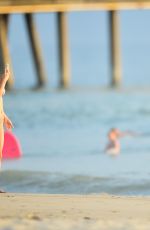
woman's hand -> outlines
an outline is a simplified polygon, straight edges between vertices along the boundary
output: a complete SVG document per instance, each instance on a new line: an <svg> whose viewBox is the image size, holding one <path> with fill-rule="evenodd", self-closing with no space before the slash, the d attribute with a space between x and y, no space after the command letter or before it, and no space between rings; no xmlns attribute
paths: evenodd
<svg viewBox="0 0 150 230"><path fill-rule="evenodd" d="M9 79L10 75L9 65L7 64L5 68L4 79L5 77L6 81Z"/></svg>
<svg viewBox="0 0 150 230"><path fill-rule="evenodd" d="M3 75L1 76L0 77L0 96L1 98L4 94L4 92L5 86L10 76L10 72L8 64L7 64L5 68L5 71Z"/></svg>
<svg viewBox="0 0 150 230"><path fill-rule="evenodd" d="M7 129L12 129L14 127L10 119L5 115L4 116L4 124Z"/></svg>
<svg viewBox="0 0 150 230"><path fill-rule="evenodd" d="M6 65L4 73L2 74L1 79L2 79L6 82L7 82L10 76L10 72L9 67L10 66Z"/></svg>

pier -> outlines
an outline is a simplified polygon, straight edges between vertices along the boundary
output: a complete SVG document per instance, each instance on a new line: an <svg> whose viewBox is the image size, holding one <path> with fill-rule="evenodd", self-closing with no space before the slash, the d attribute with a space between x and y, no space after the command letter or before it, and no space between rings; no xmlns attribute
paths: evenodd
<svg viewBox="0 0 150 230"><path fill-rule="evenodd" d="M58 40L59 60L58 60L60 72L59 87L65 88L69 88L71 80L71 66L69 45L67 12L76 11L99 11L103 10L108 11L109 19L109 26L108 24L109 31L110 51L111 75L110 86L115 87L119 86L121 84L122 76L121 58L120 43L120 35L119 16L118 11L123 10L150 9L150 1L134 0L76 0L0 0L0 62L2 67L5 63L9 63L11 67L11 76L9 80L7 85L7 89L11 90L13 88L14 82L13 68L11 64L11 58L9 50L8 37L8 31L9 23L11 19L10 15L20 13L24 15L24 19L26 23L27 32L29 37L30 45L35 66L37 79L37 83L35 87L39 88L45 86L47 83L47 74L45 70L40 40L36 26L34 20L34 13L55 12L57 15L57 23L56 23L58 34Z"/></svg>

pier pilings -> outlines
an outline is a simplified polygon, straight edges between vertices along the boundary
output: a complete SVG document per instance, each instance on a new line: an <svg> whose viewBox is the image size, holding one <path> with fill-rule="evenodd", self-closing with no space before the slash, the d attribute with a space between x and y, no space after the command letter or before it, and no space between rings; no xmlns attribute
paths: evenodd
<svg viewBox="0 0 150 230"><path fill-rule="evenodd" d="M25 19L27 31L29 38L30 45L36 71L37 83L35 87L39 88L47 85L48 81L47 73L46 73L40 40L36 26L34 18L35 13L44 13L56 12L56 25L57 30L58 50L59 76L59 87L64 88L69 88L71 84L71 56L69 42L68 14L68 12L79 11L97 11L104 10L108 12L109 44L110 60L108 60L108 65L111 64L110 85L112 87L117 87L121 85L122 79L121 51L120 26L119 11L122 10L150 9L150 1L144 0L124 0L126 1L118 0L68 0L59 1L57 0L29 0L31 1L23 0L11 0L13 1L5 0L1 0L0 3L0 68L1 64L9 63L12 67L11 63L11 59L9 50L8 37L8 31L10 14L19 13L23 14ZM11 75L7 85L7 89L12 89L14 84L13 71L11 67L11 69Z"/></svg>

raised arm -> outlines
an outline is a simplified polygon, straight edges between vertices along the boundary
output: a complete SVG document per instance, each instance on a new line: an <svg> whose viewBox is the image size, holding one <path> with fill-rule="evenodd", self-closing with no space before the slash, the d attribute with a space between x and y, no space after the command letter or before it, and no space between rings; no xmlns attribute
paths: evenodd
<svg viewBox="0 0 150 230"><path fill-rule="evenodd" d="M134 136L132 137L137 136L141 135L140 134L132 131L127 131L129 130L125 131L119 131L118 136L120 138L127 136Z"/></svg>
<svg viewBox="0 0 150 230"><path fill-rule="evenodd" d="M109 131L108 136L109 140L113 140L117 138L121 138L127 136L138 136L141 134L133 131L128 130L124 131L121 131L117 128L113 128Z"/></svg>

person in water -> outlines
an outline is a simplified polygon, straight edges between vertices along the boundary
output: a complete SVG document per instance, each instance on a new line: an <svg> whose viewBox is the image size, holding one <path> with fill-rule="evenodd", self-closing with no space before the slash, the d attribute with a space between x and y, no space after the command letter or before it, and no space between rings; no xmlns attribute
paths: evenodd
<svg viewBox="0 0 150 230"><path fill-rule="evenodd" d="M3 73L0 77L0 169L1 167L2 157L2 153L4 142L4 124L6 128L9 129L13 128L13 125L11 121L8 117L4 111L3 106L3 96L5 93L5 87L7 81L8 81L10 74L9 67L8 64L5 68L4 75Z"/></svg>
<svg viewBox="0 0 150 230"><path fill-rule="evenodd" d="M120 138L130 135L131 136L136 135L132 132L128 131L123 131L125 132L118 130L120 129L114 128L112 128L108 133L108 144L106 145L105 152L110 155L115 156L119 155L120 153L121 148L120 143Z"/></svg>

